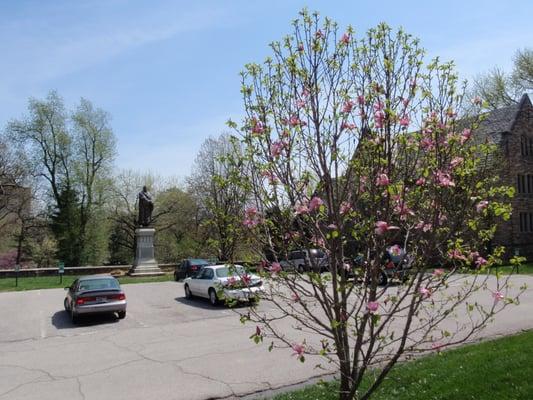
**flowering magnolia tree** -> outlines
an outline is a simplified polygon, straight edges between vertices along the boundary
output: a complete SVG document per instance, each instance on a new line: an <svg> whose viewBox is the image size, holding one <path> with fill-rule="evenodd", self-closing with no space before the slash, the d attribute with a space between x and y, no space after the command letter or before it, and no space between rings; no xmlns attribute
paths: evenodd
<svg viewBox="0 0 533 400"><path fill-rule="evenodd" d="M242 221L256 240L261 240L266 288L265 299L275 305L278 311L267 314L253 307L243 319L257 323L252 339L290 348L301 362L310 354L325 357L324 367L334 365L340 376L340 399L369 398L398 360L414 354L438 349L467 340L508 304L514 303L523 288L510 292L507 280L484 272L502 256L504 249L488 247L498 217L508 218L511 210L505 200L513 190L500 185L493 166L497 159L494 145L474 136L477 118L457 115L464 101L451 63L442 64L435 60L426 65L418 41L401 30L394 32L383 23L358 38L351 26L342 32L334 22L303 11L294 24L293 34L271 45L273 56L261 64L248 64L241 76L246 117L243 128L229 122L240 131L246 159L242 182L253 191L255 204L247 209ZM304 272L290 271L284 259L290 250L318 249L327 256L327 267L311 259ZM362 389L361 383L366 375L371 382Z"/></svg>

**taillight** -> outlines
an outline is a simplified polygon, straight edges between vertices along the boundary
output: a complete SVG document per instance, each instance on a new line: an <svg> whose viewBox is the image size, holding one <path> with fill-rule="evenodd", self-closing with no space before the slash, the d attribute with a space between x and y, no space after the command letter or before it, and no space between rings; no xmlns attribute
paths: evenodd
<svg viewBox="0 0 533 400"><path fill-rule="evenodd" d="M76 302L77 305L82 305L87 302L95 301L97 299L94 297L81 297L77 299Z"/></svg>
<svg viewBox="0 0 533 400"><path fill-rule="evenodd" d="M79 305L83 305L85 301L86 300L82 298L78 298L76 301L76 304Z"/></svg>
<svg viewBox="0 0 533 400"><path fill-rule="evenodd" d="M126 298L125 294L124 293L120 293L118 296L118 300L125 300Z"/></svg>
<svg viewBox="0 0 533 400"><path fill-rule="evenodd" d="M191 265L191 269L192 271L196 271L197 270L197 266L195 265Z"/></svg>
<svg viewBox="0 0 533 400"><path fill-rule="evenodd" d="M109 296L108 295L108 299L119 300L125 300L126 298L125 294L123 293L118 293L120 294Z"/></svg>

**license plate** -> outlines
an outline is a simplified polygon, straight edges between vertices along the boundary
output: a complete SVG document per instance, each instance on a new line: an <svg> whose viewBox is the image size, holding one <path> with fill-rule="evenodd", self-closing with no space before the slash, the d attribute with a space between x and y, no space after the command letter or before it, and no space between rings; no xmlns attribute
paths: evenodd
<svg viewBox="0 0 533 400"><path fill-rule="evenodd" d="M103 302L107 302L107 298L105 297L96 297L96 302L102 303Z"/></svg>

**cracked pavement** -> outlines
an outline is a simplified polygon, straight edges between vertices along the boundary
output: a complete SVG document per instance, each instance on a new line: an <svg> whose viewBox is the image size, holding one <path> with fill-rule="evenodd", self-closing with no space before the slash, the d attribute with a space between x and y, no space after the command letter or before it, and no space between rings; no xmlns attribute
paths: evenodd
<svg viewBox="0 0 533 400"><path fill-rule="evenodd" d="M0 400L38 399L42 400L62 398L90 400L123 399L194 400L248 398L252 395L305 382L330 372L314 368L318 361L310 358L303 364L297 361L288 350L275 349L271 352L267 351L268 344L256 345L248 339L255 327L240 324L237 313L222 306L214 308L202 299L189 300L183 299L183 284L174 282L123 285L128 301L128 315L123 321L111 316L85 317L79 325L73 325L62 307L65 292L60 289L0 293ZM484 338L533 328L533 296L530 289L522 297L520 306L510 308L482 333ZM517 282L533 286L533 277L520 276ZM261 303L259 307L269 313L269 303Z"/></svg>

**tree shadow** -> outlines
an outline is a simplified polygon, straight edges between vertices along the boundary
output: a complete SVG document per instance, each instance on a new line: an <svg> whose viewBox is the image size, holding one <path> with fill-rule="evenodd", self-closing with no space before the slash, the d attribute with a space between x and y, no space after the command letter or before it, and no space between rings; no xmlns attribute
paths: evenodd
<svg viewBox="0 0 533 400"><path fill-rule="evenodd" d="M67 311L62 310L55 312L51 318L52 325L58 329L73 329L91 326L107 324L117 323L119 320L116 314L112 313L93 314L89 315L83 315L79 316L78 321L75 325L72 321L70 315Z"/></svg>

